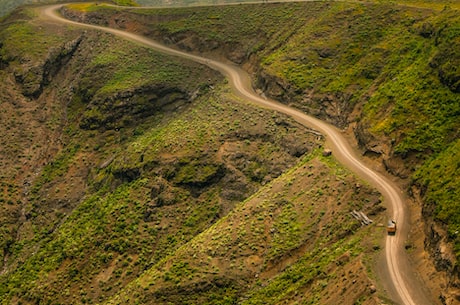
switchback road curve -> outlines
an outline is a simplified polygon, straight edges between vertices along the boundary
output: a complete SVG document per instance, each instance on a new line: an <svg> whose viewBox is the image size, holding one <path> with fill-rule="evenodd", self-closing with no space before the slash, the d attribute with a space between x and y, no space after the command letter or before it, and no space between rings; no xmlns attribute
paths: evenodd
<svg viewBox="0 0 460 305"><path fill-rule="evenodd" d="M343 164L379 190L385 199L386 204L393 214L392 218L398 223L398 232L408 232L408 225L407 208L405 204L403 194L399 187L384 176L376 172L364 164L359 158L345 138L341 131L329 124L278 102L260 97L253 90L248 74L237 66L191 54L170 48L145 37L120 30L99 26L80 23L66 19L59 15L57 11L63 4L40 7L41 16L60 23L107 32L131 41L170 55L186 58L205 65L220 72L226 76L238 95L262 107L271 109L290 116L303 125L317 130L326 136L326 143L333 152L334 156ZM414 305L428 305L433 303L421 292L419 281L414 281L413 270L407 266L403 247L405 234L398 233L394 236L387 236L385 243L385 253L387 269L386 273L388 278L386 285L389 294L397 304Z"/></svg>

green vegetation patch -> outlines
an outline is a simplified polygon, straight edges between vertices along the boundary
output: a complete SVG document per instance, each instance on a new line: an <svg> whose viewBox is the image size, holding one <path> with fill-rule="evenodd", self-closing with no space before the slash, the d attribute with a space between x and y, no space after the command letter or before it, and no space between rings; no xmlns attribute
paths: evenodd
<svg viewBox="0 0 460 305"><path fill-rule="evenodd" d="M460 259L460 216L459 212L460 206L458 198L460 198L460 179L458 179L460 172L460 140L457 140L452 143L442 152L434 156L429 160L415 173L414 178L417 182L421 184L424 192L424 197L426 201L425 206L426 210L432 210L435 218L448 226L449 238L454 242L457 259Z"/></svg>
<svg viewBox="0 0 460 305"><path fill-rule="evenodd" d="M92 12L104 9L108 6L106 4L86 3L70 3L72 4L67 4L66 7L68 7L70 9L82 12Z"/></svg>
<svg viewBox="0 0 460 305"><path fill-rule="evenodd" d="M280 274L266 284L251 291L242 304L248 305L251 304L279 304L287 300L297 299L302 299L302 304L316 304L326 296L324 290L328 284L330 282L337 277L336 273L328 273L327 270L334 268L341 256L347 253L351 253L356 257L362 250L359 238L353 238L349 240L342 240L323 248L319 245L312 251L307 253ZM306 287L312 287L310 293L304 293Z"/></svg>
<svg viewBox="0 0 460 305"><path fill-rule="evenodd" d="M167 56L149 49L137 46L123 40L119 40L115 47L102 50L91 62L92 69L103 76L99 84L94 84L100 86L97 90L96 95L106 96L118 92L147 86L152 84L161 83L166 83L178 86L184 85L191 86L186 80L192 78L201 79L197 76L204 71L202 66L191 64L184 65L194 67L189 69L179 69L178 67L183 66L183 61L178 59L174 60ZM88 75L88 83L93 79L91 75ZM196 84L197 88L201 84Z"/></svg>
<svg viewBox="0 0 460 305"><path fill-rule="evenodd" d="M87 13L99 11L109 9L117 9L112 6L105 3L93 2L89 2L87 3L74 3L66 4L66 7L72 10L74 10ZM130 7L135 7L140 5L133 0L112 0L111 2L115 4L116 5Z"/></svg>
<svg viewBox="0 0 460 305"><path fill-rule="evenodd" d="M232 304L236 302L251 304L277 304L289 300L301 292L298 298L307 304L315 304L334 290L336 281L344 280L336 268L358 260L363 250L362 238L368 234L368 229L361 230L358 222L348 214L351 209L371 211L378 207L378 194L363 186L358 192L349 192L349 184L355 180L350 174L330 158L322 158L319 150L307 156L293 168L240 204L228 214L195 238L155 265L110 300L108 304L122 304L133 299L141 303L148 301L154 302L169 301L181 304L193 303L208 304ZM370 298L369 294L361 292L346 296L353 299Z"/></svg>
<svg viewBox="0 0 460 305"><path fill-rule="evenodd" d="M0 39L3 44L1 51L2 53L2 58L8 61L12 61L22 58L28 58L31 60L44 59L48 53L50 48L64 41L62 37L58 35L54 36L48 34L46 30L27 21L23 21L19 20L9 25L0 32Z"/></svg>
<svg viewBox="0 0 460 305"><path fill-rule="evenodd" d="M122 6L139 6L139 4L134 0L111 0L116 4Z"/></svg>

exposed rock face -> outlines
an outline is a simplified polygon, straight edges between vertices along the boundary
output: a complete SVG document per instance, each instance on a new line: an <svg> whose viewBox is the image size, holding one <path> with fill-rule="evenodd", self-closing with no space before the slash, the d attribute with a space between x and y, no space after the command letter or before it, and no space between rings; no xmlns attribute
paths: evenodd
<svg viewBox="0 0 460 305"><path fill-rule="evenodd" d="M253 74L256 76L255 83L255 87L260 89L268 96L275 99L287 104L291 102L291 98L288 92L291 86L285 81L269 74L264 71L258 67L258 60L253 58L252 65Z"/></svg>
<svg viewBox="0 0 460 305"><path fill-rule="evenodd" d="M50 83L51 79L55 76L66 62L69 61L72 56L76 51L84 36L80 36L75 39L67 42L57 49L51 49L45 61L37 64L30 62L26 62L22 65L20 70L15 71L15 81L21 85L23 95L32 98L38 98L43 91L43 88Z"/></svg>
<svg viewBox="0 0 460 305"><path fill-rule="evenodd" d="M453 262L455 262L455 257L451 255L452 252L449 246L446 242L446 233L433 222L429 227L427 231L427 238L424 245L434 253L435 263L436 268L440 271L449 271L450 273L455 272L456 267Z"/></svg>
<svg viewBox="0 0 460 305"><path fill-rule="evenodd" d="M446 278L447 286L441 287L443 288L439 293L439 298L444 305L458 304L460 301L460 274L458 266L456 264L456 257L452 254L453 250L451 244L446 240L447 232L433 221L428 221L425 231L426 231L425 248L430 252L437 271L441 272L446 274Z"/></svg>
<svg viewBox="0 0 460 305"><path fill-rule="evenodd" d="M170 112L186 105L192 101L190 93L184 92L183 89L160 85L153 87L138 88L133 91L128 91L118 92L115 94L101 99L97 98L89 100L85 111L80 121L80 127L87 130L92 130L101 128L108 129L115 129L131 125L137 121L148 117L159 111L163 111Z"/></svg>
<svg viewBox="0 0 460 305"><path fill-rule="evenodd" d="M358 144L363 150L365 154L372 156L380 156L389 154L388 147L378 139L374 138L376 137L368 131L367 127L362 124L357 124L354 130L354 135L357 140Z"/></svg>
<svg viewBox="0 0 460 305"><path fill-rule="evenodd" d="M8 65L8 60L6 58L5 59L1 53L0 54L0 69L5 69ZM0 50L1 50L3 46L3 42L1 40L0 42Z"/></svg>
<svg viewBox="0 0 460 305"><path fill-rule="evenodd" d="M102 15L97 14L93 14L87 15L88 14L83 14L77 11L66 9L68 8L64 7L61 10L61 14L66 18L80 22L85 23L89 23L102 26L106 26L108 25L108 21L106 17Z"/></svg>
<svg viewBox="0 0 460 305"><path fill-rule="evenodd" d="M291 104L309 114L323 119L335 125L340 128L345 128L350 123L350 116L353 111L354 106L350 104L351 95L345 93L327 94L315 92L314 90L302 91L288 83L284 80L267 73L258 65L256 60L253 67L247 69L254 70L255 82L255 87L260 89L266 96L282 102L286 104Z"/></svg>

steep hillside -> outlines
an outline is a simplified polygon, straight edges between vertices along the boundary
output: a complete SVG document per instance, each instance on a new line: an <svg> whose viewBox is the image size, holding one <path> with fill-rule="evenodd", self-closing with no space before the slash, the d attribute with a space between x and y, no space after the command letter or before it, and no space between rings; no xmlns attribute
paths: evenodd
<svg viewBox="0 0 460 305"><path fill-rule="evenodd" d="M109 304L127 304L133 302L144 304L276 304L301 302L307 304L333 304L339 302L346 304L378 304L374 283L366 275L364 261L379 248L380 230L362 228L349 213L351 209L362 210L374 217L382 208L379 203L379 195L365 187L359 186L354 178L328 157L323 157L317 152L313 152L288 172L268 184L251 197L240 204L226 216L186 245L178 249L173 256L159 262L111 299Z"/></svg>
<svg viewBox="0 0 460 305"><path fill-rule="evenodd" d="M460 239L458 232L460 227L458 197L459 122L460 98L458 84L460 79L459 66L460 21L457 2L405 1L400 5L380 3L317 2L174 9L121 11L102 7L84 15L74 10L66 11L66 15L86 22L97 23L139 32L186 50L224 57L244 66L254 75L256 87L267 95L325 119L353 133L364 154L382 163L388 171L403 180L409 193L422 210L426 249L430 251L436 269L445 271L453 287L458 285L458 260L460 256Z"/></svg>
<svg viewBox="0 0 460 305"><path fill-rule="evenodd" d="M0 191L0 297L2 304L69 303L235 304L288 304L302 302L308 304L380 304L387 297L374 280L369 268L378 256L383 228L375 224L386 219L378 194L321 153L322 139L284 116L254 107L235 97L217 72L181 59L169 57L101 33L59 26L38 19L34 9L17 10L0 24L0 100L1 106ZM380 3L319 2L129 11L101 5L70 5L63 13L70 18L139 32L184 49L234 61L252 73L259 92L323 118L354 134L363 152L400 179L423 212L424 247L429 250L438 273L424 272L441 304L455 304L459 299L458 259L460 255L459 182L459 105L460 21L456 2L447 4L407 0L408 6ZM375 219L373 226L364 227L349 214L353 210L361 210ZM406 248L421 256L417 241L410 240Z"/></svg>
<svg viewBox="0 0 460 305"><path fill-rule="evenodd" d="M103 33L58 25L39 19L34 9L17 10L0 25L0 73L3 81L0 85L0 134L3 144L0 151L1 184L0 201L1 244L0 295L1 304L39 304L134 303L232 303L236 302L267 303L267 296L277 294L270 302L295 301L334 303L345 297L349 303L377 304L376 284L366 266L379 252L383 228L373 225L366 228L349 213L353 210L362 211L378 222L385 218L378 194L342 168L330 157L322 156L322 138L287 117L252 106L234 96L222 76L207 68L182 59L170 57Z"/></svg>

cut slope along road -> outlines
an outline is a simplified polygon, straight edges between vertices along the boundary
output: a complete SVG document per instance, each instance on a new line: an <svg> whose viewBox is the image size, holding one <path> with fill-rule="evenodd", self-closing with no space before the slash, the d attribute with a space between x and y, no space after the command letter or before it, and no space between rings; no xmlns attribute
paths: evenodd
<svg viewBox="0 0 460 305"><path fill-rule="evenodd" d="M402 192L399 187L384 176L364 164L357 156L352 147L345 138L340 130L329 124L276 101L263 98L254 92L248 74L237 66L206 58L174 49L168 47L145 37L124 31L111 28L80 23L66 19L59 15L58 11L62 4L41 7L41 17L65 24L107 32L131 41L170 55L182 57L208 66L220 72L227 77L236 94L245 99L260 106L280 112L290 116L303 125L317 130L326 136L326 143L331 149L335 157L344 165L350 169L363 179L378 189L385 199L386 205L393 213L392 217L398 224L398 231L408 232L407 210ZM395 236L387 236L385 242L385 257L387 268L384 272L389 280L385 285L388 289L389 296L398 304L411 305L425 305L434 304L420 291L425 291L415 279L414 272L407 263L407 258L403 250L404 235L397 232Z"/></svg>

